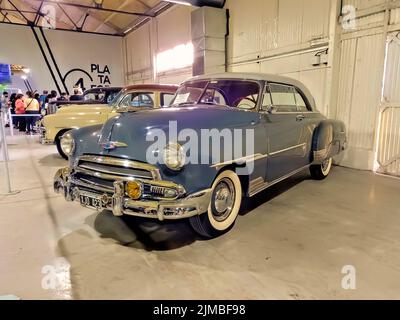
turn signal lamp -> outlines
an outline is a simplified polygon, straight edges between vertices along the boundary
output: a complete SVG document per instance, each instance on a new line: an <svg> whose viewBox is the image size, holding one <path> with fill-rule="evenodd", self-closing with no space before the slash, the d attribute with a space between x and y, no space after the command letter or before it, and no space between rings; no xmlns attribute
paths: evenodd
<svg viewBox="0 0 400 320"><path fill-rule="evenodd" d="M141 196L142 195L142 191L141 184L135 181L131 181L126 184L126 193L130 198L134 200L138 200Z"/></svg>

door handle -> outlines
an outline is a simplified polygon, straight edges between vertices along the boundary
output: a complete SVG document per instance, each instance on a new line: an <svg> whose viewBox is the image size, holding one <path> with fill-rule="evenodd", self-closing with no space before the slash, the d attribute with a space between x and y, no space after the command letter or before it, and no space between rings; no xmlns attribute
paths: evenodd
<svg viewBox="0 0 400 320"><path fill-rule="evenodd" d="M296 121L303 121L305 118L305 116L303 115L299 115L296 117Z"/></svg>

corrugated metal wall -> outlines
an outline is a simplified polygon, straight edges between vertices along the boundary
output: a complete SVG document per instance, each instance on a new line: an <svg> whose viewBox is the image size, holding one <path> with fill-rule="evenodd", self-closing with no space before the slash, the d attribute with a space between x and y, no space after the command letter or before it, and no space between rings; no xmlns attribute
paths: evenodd
<svg viewBox="0 0 400 320"><path fill-rule="evenodd" d="M301 0L297 1L287 0L264 0L252 1L250 6L248 1L228 0L226 5L231 11L231 34L229 40L229 70L237 72L260 72L278 74L298 79L304 82L313 94L319 110L328 116L328 101L326 93L326 82L330 66L312 66L312 58L322 50L317 48L312 52L303 53L311 47L311 40L321 39L327 44L329 40L329 27L331 6L335 5L335 1L325 0ZM258 61L258 57L267 57L276 56L270 59ZM287 52L298 52L287 57Z"/></svg>
<svg viewBox="0 0 400 320"><path fill-rule="evenodd" d="M124 38L125 52L125 71L127 84L144 83L148 83L152 82L159 83L180 83L185 79L191 76L192 72L191 68L156 74L153 67L155 58L158 53L171 49L178 45L185 44L191 41L191 25L190 14L193 8L185 6L175 6L163 14L157 17L137 30L131 33Z"/></svg>
<svg viewBox="0 0 400 320"><path fill-rule="evenodd" d="M383 42L382 35L373 35L346 40L342 42L339 94L337 110L337 119L344 121L348 130L348 139L349 147L342 162L345 165L352 167L356 166L361 169L372 169L374 165L374 152L375 140L381 93L382 78L383 52L382 48Z"/></svg>
<svg viewBox="0 0 400 320"><path fill-rule="evenodd" d="M389 35L387 54L385 78L381 116L380 117L380 123L379 146L377 155L377 159L379 166L379 172L396 176L400 176L400 33L398 32Z"/></svg>

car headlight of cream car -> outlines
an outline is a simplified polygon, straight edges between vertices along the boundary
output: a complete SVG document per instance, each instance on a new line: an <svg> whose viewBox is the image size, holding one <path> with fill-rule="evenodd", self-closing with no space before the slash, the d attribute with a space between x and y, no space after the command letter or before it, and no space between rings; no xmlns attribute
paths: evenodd
<svg viewBox="0 0 400 320"><path fill-rule="evenodd" d="M186 156L182 146L177 143L169 143L164 149L163 157L165 165L170 169L176 171L181 170L184 166L186 162Z"/></svg>
<svg viewBox="0 0 400 320"><path fill-rule="evenodd" d="M66 155L70 156L73 154L75 147L75 142L70 132L66 132L61 138L61 144L60 144L63 151Z"/></svg>

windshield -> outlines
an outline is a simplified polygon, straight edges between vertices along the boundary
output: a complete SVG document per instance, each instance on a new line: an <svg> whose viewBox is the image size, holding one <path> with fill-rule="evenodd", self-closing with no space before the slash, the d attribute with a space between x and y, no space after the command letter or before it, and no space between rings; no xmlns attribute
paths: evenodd
<svg viewBox="0 0 400 320"><path fill-rule="evenodd" d="M213 81L200 81L182 84L178 91L171 105L174 106L183 106L192 105L197 103L215 105L225 105L231 107L247 110L250 110L256 108L260 90L260 86L257 82L241 80L217 80Z"/></svg>
<svg viewBox="0 0 400 320"><path fill-rule="evenodd" d="M114 108L118 106L120 100L122 99L123 95L123 90L119 91L119 93L115 95L111 101L111 102L108 103L109 106ZM111 95L110 96L111 98Z"/></svg>

